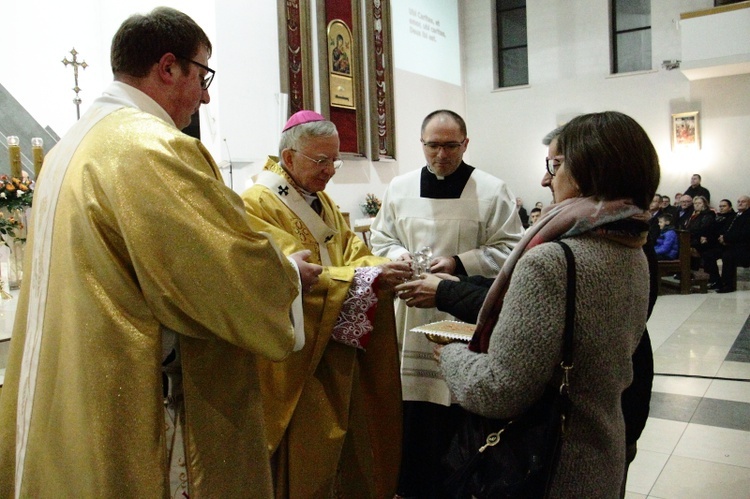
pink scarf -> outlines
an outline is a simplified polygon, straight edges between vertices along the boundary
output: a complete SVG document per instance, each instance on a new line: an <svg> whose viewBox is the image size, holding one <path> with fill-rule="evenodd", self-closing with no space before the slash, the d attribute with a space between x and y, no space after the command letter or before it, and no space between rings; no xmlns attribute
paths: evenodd
<svg viewBox="0 0 750 499"><path fill-rule="evenodd" d="M576 197L551 205L543 210L543 216L535 224L531 226L510 254L489 290L479 314L476 328L469 347L474 352L487 352L490 337L498 319L511 276L516 264L526 251L540 244L589 232L614 240L630 247L641 247L645 243L648 227L645 223L647 219L647 213L629 200L602 201L587 197ZM623 221L628 219L644 222L626 227L617 227L613 222Z"/></svg>

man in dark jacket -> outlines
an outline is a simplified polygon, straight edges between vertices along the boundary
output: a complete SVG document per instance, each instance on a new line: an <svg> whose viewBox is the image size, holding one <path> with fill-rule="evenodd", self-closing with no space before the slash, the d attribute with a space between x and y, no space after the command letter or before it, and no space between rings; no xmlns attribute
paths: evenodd
<svg viewBox="0 0 750 499"><path fill-rule="evenodd" d="M686 226L692 215L694 210L692 197L688 195L683 195L679 201L680 206L679 208L678 215L674 224L676 230L685 230Z"/></svg>
<svg viewBox="0 0 750 499"><path fill-rule="evenodd" d="M736 290L736 274L738 266L750 266L750 215L746 213L750 205L750 196L744 195L738 198L737 214L726 226L726 230L718 236L719 247L708 251L703 255L704 269L709 275L709 285L720 293L728 293ZM722 272L719 276L717 260L722 259Z"/></svg>
<svg viewBox="0 0 750 499"><path fill-rule="evenodd" d="M688 195L693 198L699 195L703 196L710 202L710 191L701 185L701 175L697 174L693 174L691 178L691 183L689 189L685 190L684 195Z"/></svg>

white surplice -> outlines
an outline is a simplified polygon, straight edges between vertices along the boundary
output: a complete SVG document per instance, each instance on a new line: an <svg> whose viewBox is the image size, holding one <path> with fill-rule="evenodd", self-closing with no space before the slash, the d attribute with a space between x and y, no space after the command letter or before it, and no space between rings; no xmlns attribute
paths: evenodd
<svg viewBox="0 0 750 499"><path fill-rule="evenodd" d="M414 253L426 246L430 247L434 256L449 256L458 255L468 275L495 276L524 231L515 204L515 197L503 181L475 168L458 199L437 199L420 197L420 185L421 169L394 178L384 196L382 206L371 227L373 254L395 259L406 253ZM401 354L401 375L404 401L425 401L448 406L451 402L450 393L440 374L432 353L432 344L421 334L409 332L412 328L435 321L454 318L449 314L433 309L408 308L402 300L396 299L396 316Z"/></svg>

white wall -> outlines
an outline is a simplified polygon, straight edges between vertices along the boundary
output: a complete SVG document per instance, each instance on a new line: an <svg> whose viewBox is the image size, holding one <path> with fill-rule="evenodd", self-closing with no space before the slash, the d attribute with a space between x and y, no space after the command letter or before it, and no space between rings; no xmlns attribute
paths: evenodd
<svg viewBox="0 0 750 499"><path fill-rule="evenodd" d="M214 37L213 1L184 0L178 1L131 0L127 2L108 2L100 0L78 0L75 4L45 0L25 0L16 2L2 2L0 20L0 46L4 47L3 62L0 66L0 81L42 126L49 126L59 135L63 135L76 120L76 108L73 102L74 77L72 67L61 64L62 58L73 59L69 52L74 47L79 54L78 60L88 63L87 69L79 69L79 81L82 115L112 80L109 52L112 37L122 21L132 13L147 11L158 5L170 5L187 13L200 23L210 38Z"/></svg>
<svg viewBox="0 0 750 499"><path fill-rule="evenodd" d="M540 200L548 204L552 196L540 186L546 150L541 144L542 137L558 125L581 113L615 110L628 114L638 121L650 135L660 157L662 172L660 191L671 196L687 187L692 173L701 173L704 185L711 191L713 204L725 196L735 201L740 194L750 193L750 187L743 159L745 144L750 133L750 75L745 75L690 82L678 70L668 71L661 68L661 60L681 59L678 14L712 6L712 0L661 0L652 2L652 35L653 71L619 76L609 76L609 27L607 2L596 0L559 1L527 0L530 85L522 88L493 90L492 27L492 0L476 0L462 3L465 41L464 60L469 132L475 166L485 169L508 181L515 194L524 198L527 208ZM671 152L671 113L699 110L703 149L692 153Z"/></svg>
<svg viewBox="0 0 750 499"><path fill-rule="evenodd" d="M678 13L710 7L712 0L661 0L652 2L653 71L610 78L607 1L595 0L528 0L528 28L530 59L530 85L523 88L493 91L492 0L459 1L461 29L463 87L426 77L401 67L394 70L396 159L372 162L364 158L348 159L329 185L328 191L354 220L362 216L359 206L368 192L381 196L393 176L421 167L425 162L418 142L421 119L435 108L452 108L467 119L470 142L466 158L469 163L505 179L529 207L538 199L548 203L551 195L539 186L545 152L539 141L553 127L579 113L615 109L631 115L649 132L663 164L661 190L670 195L687 187L691 173L701 173L715 200L750 193L743 147L750 135L750 75L689 82L680 72L660 69L662 59L681 59ZM259 171L266 155L276 153L280 123L276 1L248 2L237 0L134 0L125 4L100 0L82 0L74 6L48 0L28 0L24 2L4 2L0 25L0 46L6 47L0 69L0 82L43 124L63 135L75 120L72 70L60 62L74 45L90 66L81 72L82 112L111 80L108 49L115 30L130 13L147 11L159 4L173 5L189 14L205 29L215 47L210 63L218 72L210 91L212 102L202 110L202 137L219 163L232 158L234 189L241 193L248 177ZM695 154L673 153L670 144L670 114L699 109L703 148ZM409 46L396 46L394 52L411 50ZM228 185L228 169L222 169Z"/></svg>
<svg viewBox="0 0 750 499"><path fill-rule="evenodd" d="M0 81L39 123L63 135L76 120L72 71L60 62L74 46L90 67L80 71L79 81L82 113L112 80L109 58L111 38L123 20L133 12L146 12L159 5L168 5L186 12L202 26L212 41L214 51L209 63L218 72L210 89L211 103L201 108L202 139L220 165L232 161L232 183L235 191L242 192L251 176L260 171L268 154L276 154L283 120L280 102L276 1L249 2L240 0L132 0L128 2L111 2L103 0L81 0L74 5L48 0L28 0L21 2L3 2L0 20L0 46L6 47L0 69ZM424 162L419 144L419 129L423 116L436 108L449 107L463 114L465 107L462 87L395 69L396 160L371 161L365 158L348 158L327 189L344 211L350 211L352 219L363 217L359 205L370 191L380 197L393 176L422 166ZM222 169L226 184L230 184L229 168ZM440 0L452 4L457 9L456 0ZM410 47L395 47L396 52Z"/></svg>

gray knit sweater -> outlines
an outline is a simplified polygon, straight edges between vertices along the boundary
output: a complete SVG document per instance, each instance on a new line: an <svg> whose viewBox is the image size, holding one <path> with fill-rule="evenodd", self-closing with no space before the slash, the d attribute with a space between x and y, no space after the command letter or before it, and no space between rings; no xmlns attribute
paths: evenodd
<svg viewBox="0 0 750 499"><path fill-rule="evenodd" d="M645 328L649 289L647 262L642 249L632 249L602 238L588 235L566 239L575 256L577 275L576 316L574 338L574 367L570 381L572 406L569 428L562 448L559 467L552 485L552 497L618 497L624 472L625 452L625 432L620 403L622 391L632 382L631 357ZM566 301L566 264L563 251L557 244L547 243L533 248L519 260L512 276L501 314L492 336L487 354L477 354L468 350L465 344L451 343L442 350L441 360L443 374L456 400L468 410L490 417L509 418L520 414L539 397L560 364Z"/></svg>

